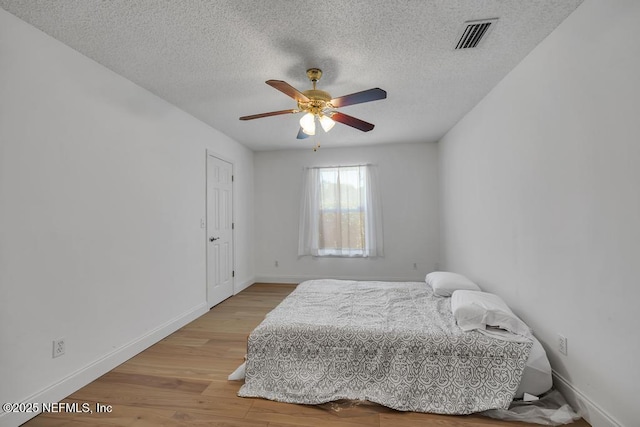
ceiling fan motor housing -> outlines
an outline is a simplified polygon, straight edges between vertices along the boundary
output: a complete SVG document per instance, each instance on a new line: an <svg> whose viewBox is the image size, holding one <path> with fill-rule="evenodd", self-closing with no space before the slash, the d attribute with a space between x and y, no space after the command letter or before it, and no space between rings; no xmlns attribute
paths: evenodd
<svg viewBox="0 0 640 427"><path fill-rule="evenodd" d="M324 110L328 108L334 108L330 103L332 97L328 92L316 89L312 89L301 92L310 100L307 102L303 101L299 101L298 104L299 109L309 112L313 114L319 114Z"/></svg>

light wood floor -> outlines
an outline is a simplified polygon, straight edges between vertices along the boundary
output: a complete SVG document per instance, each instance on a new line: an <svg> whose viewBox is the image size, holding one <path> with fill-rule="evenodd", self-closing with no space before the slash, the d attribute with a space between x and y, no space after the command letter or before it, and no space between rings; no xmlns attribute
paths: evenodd
<svg viewBox="0 0 640 427"><path fill-rule="evenodd" d="M329 404L322 406L310 406L280 403L261 399L239 398L236 394L242 382L227 381L227 377L243 361L247 336L262 320L266 314L294 289L293 285L255 284L217 306L204 315L68 397L63 402L89 403L93 409L96 403L113 406L112 413L93 414L50 413L42 414L23 425L30 427L43 426L192 426L235 426L239 427L260 426L268 427L317 426L353 427L374 426L378 427L433 426L445 427L534 426L527 423L498 421L477 415L467 416L448 416L394 411L380 406L363 404L353 407L341 407L339 412ZM589 427L588 423L582 420L570 425L574 427Z"/></svg>

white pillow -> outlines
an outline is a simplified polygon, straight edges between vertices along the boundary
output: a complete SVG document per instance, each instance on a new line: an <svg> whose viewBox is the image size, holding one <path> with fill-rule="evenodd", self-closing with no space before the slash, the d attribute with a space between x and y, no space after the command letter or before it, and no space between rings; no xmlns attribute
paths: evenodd
<svg viewBox="0 0 640 427"><path fill-rule="evenodd" d="M515 334L527 337L531 335L530 328L520 319L515 315L501 298L494 294L483 292L463 290L458 290L453 293L451 300L451 307L458 326L465 331L477 329L484 331L489 327L500 328Z"/></svg>
<svg viewBox="0 0 640 427"><path fill-rule="evenodd" d="M449 272L435 271L437 272L432 272L426 275L425 282L432 287L435 295L447 297L452 295L453 292L457 290L469 290L478 291L482 290L476 284L466 277L460 274Z"/></svg>

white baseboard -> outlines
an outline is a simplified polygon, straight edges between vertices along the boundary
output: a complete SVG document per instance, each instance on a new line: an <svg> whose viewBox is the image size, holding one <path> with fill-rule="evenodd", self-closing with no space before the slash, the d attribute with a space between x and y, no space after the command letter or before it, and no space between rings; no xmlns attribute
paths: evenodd
<svg viewBox="0 0 640 427"><path fill-rule="evenodd" d="M255 283L276 283L293 284L297 284L309 279L299 276L257 276L255 279Z"/></svg>
<svg viewBox="0 0 640 427"><path fill-rule="evenodd" d="M253 278L252 278L239 283L234 283L234 295L235 295L247 288L253 284L257 281Z"/></svg>
<svg viewBox="0 0 640 427"><path fill-rule="evenodd" d="M25 399L22 403L58 402L139 353L189 323L207 312L208 308L205 301L197 306L179 315L146 334L105 355L91 363L77 370L66 377ZM13 427L21 424L36 416L37 413L4 413L0 413L0 427Z"/></svg>
<svg viewBox="0 0 640 427"><path fill-rule="evenodd" d="M316 276L258 276L254 279L256 283L274 283L297 284L307 280L320 279L334 279L343 280L366 281L380 281L403 282L420 282L424 281L424 278L390 277L353 276L341 276L323 275L322 277Z"/></svg>
<svg viewBox="0 0 640 427"><path fill-rule="evenodd" d="M622 427L622 425L609 414L592 401L586 396L572 385L564 378L553 370L553 380L554 388L558 390L566 399L573 409L577 412L593 427Z"/></svg>

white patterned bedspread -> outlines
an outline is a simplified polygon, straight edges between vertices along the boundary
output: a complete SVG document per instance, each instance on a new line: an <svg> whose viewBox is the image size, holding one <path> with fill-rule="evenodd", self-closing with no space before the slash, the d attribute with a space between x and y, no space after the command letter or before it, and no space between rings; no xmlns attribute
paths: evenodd
<svg viewBox="0 0 640 427"><path fill-rule="evenodd" d="M436 297L426 282L364 282L329 280L325 279L304 282L270 313L249 336L245 383L237 394L244 397L259 397L290 403L317 404L342 399L366 400L399 410L448 414L466 414L497 408L508 408L518 387L531 346L531 342L513 342L496 339L474 331L464 332L455 323L450 306L450 298Z"/></svg>

